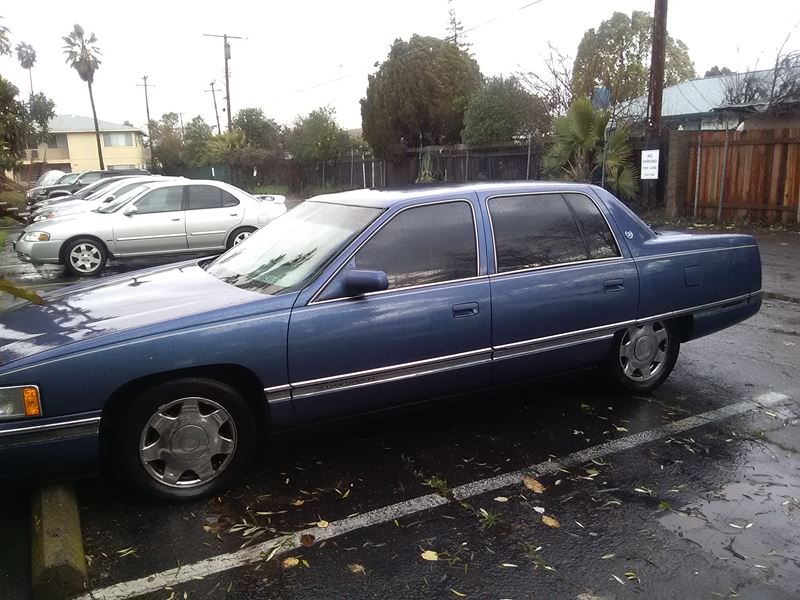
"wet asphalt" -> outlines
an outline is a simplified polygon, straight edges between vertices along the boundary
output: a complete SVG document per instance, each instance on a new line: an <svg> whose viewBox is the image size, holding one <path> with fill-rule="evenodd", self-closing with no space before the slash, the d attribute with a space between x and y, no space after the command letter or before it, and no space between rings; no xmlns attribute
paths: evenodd
<svg viewBox="0 0 800 600"><path fill-rule="evenodd" d="M322 521L333 521L432 493L448 496L454 487L537 464L773 391L791 396L778 406L718 421L539 478L544 493L530 490L522 483L365 528L289 553L250 565L216 573L143 596L149 598L551 598L797 598L800 593L800 304L768 299L757 316L737 326L683 346L677 367L667 382L653 394L629 399L610 392L593 372L488 392L386 416L328 425L276 437L263 446L253 467L241 482L219 498L177 506L153 506L133 499L109 477L80 481L77 488L92 590L223 554ZM0 518L6 524L0 574L0 598L28 598L27 489L11 488L0 494ZM0 261L3 274L35 286L65 285L57 268L24 275L29 266ZM543 523L540 510L560 523L557 529ZM423 551L435 551L438 561L423 560Z"/></svg>

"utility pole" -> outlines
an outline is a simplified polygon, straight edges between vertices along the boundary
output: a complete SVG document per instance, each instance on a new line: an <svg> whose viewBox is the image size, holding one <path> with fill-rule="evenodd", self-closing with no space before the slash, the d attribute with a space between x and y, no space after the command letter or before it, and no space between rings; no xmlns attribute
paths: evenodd
<svg viewBox="0 0 800 600"><path fill-rule="evenodd" d="M247 38L228 35L229 34L202 34L207 37L219 37L223 38L224 44L224 64L225 80L226 102L227 111L228 131L231 131L232 127L231 103L230 98L229 73L228 63L231 56L230 45L228 41L230 39L238 39L242 40Z"/></svg>
<svg viewBox="0 0 800 600"><path fill-rule="evenodd" d="M212 94L216 120L218 131L218 135L221 135L221 129L216 98L216 91L214 87L216 82L213 79L210 84L210 90L204 90L207 92L211 92Z"/></svg>
<svg viewBox="0 0 800 600"><path fill-rule="evenodd" d="M655 150L659 149L663 89L664 85L665 57L665 51L667 31L667 16L668 0L655 0L652 39L652 48L648 94L648 115L646 126L645 148L649 150ZM653 208L656 199L657 179L652 179L643 184L643 200L646 208Z"/></svg>
<svg viewBox="0 0 800 600"><path fill-rule="evenodd" d="M150 151L150 156L151 168L154 162L152 143L152 130L151 119L149 109L148 87L155 87L155 86L147 82L149 76L145 75L142 78L144 84L135 84L139 87L144 87L146 110L147 123L148 131L148 144Z"/></svg>

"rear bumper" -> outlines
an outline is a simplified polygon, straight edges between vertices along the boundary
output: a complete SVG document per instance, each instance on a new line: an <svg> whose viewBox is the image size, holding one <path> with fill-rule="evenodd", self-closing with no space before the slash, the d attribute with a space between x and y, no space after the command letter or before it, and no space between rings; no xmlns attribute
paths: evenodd
<svg viewBox="0 0 800 600"><path fill-rule="evenodd" d="M726 303L719 303L715 306L693 313L692 340L721 330L754 316L760 309L762 301L763 291L758 291L738 298L732 299Z"/></svg>
<svg viewBox="0 0 800 600"><path fill-rule="evenodd" d="M100 416L93 413L43 421L6 423L0 427L0 482L7 483L25 481L47 480L96 473L99 469L99 430Z"/></svg>

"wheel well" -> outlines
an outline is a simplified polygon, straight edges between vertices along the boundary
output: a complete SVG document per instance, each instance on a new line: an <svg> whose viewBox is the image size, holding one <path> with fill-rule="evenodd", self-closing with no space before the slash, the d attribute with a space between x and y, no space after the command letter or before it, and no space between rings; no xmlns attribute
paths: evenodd
<svg viewBox="0 0 800 600"><path fill-rule="evenodd" d="M693 335L694 320L692 315L686 315L675 318L671 322L677 332L679 341L682 343L690 340Z"/></svg>
<svg viewBox="0 0 800 600"><path fill-rule="evenodd" d="M231 231L226 240L226 247L230 243L233 237L243 230L247 230L253 232L257 230L257 228L252 226L238 226Z"/></svg>
<svg viewBox="0 0 800 600"><path fill-rule="evenodd" d="M194 367L163 372L147 376L128 382L113 392L105 404L102 412L100 426L100 436L101 450L104 462L110 457L113 438L112 434L130 404L130 400L141 394L146 390L162 383L180 378L193 377L215 380L229 385L242 395L252 410L259 432L265 432L268 427L268 416L263 386L256 374L241 365L225 364Z"/></svg>
<svg viewBox="0 0 800 600"><path fill-rule="evenodd" d="M64 241L61 246L59 253L59 259L62 265L66 262L66 251L69 245L74 241L80 239L89 239L95 241L103 247L108 257L111 257L111 253L109 250L107 245L98 237L91 235L76 235Z"/></svg>

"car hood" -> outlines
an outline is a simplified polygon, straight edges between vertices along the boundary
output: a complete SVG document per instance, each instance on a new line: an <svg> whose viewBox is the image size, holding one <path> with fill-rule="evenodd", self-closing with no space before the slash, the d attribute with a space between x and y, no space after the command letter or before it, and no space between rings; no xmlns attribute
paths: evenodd
<svg viewBox="0 0 800 600"><path fill-rule="evenodd" d="M58 215L77 212L85 212L95 209L98 205L90 201L76 199L44 206L34 211L33 215L37 216L40 214L57 213Z"/></svg>
<svg viewBox="0 0 800 600"><path fill-rule="evenodd" d="M126 338L235 317L244 312L269 312L282 307L285 302L276 302L279 298L241 289L217 279L198 266L198 260L136 272L88 284L82 284L44 295L45 304L41 306L26 302L19 302L0 314L0 365L73 344L94 346L98 338L118 337L120 332L129 332Z"/></svg>

